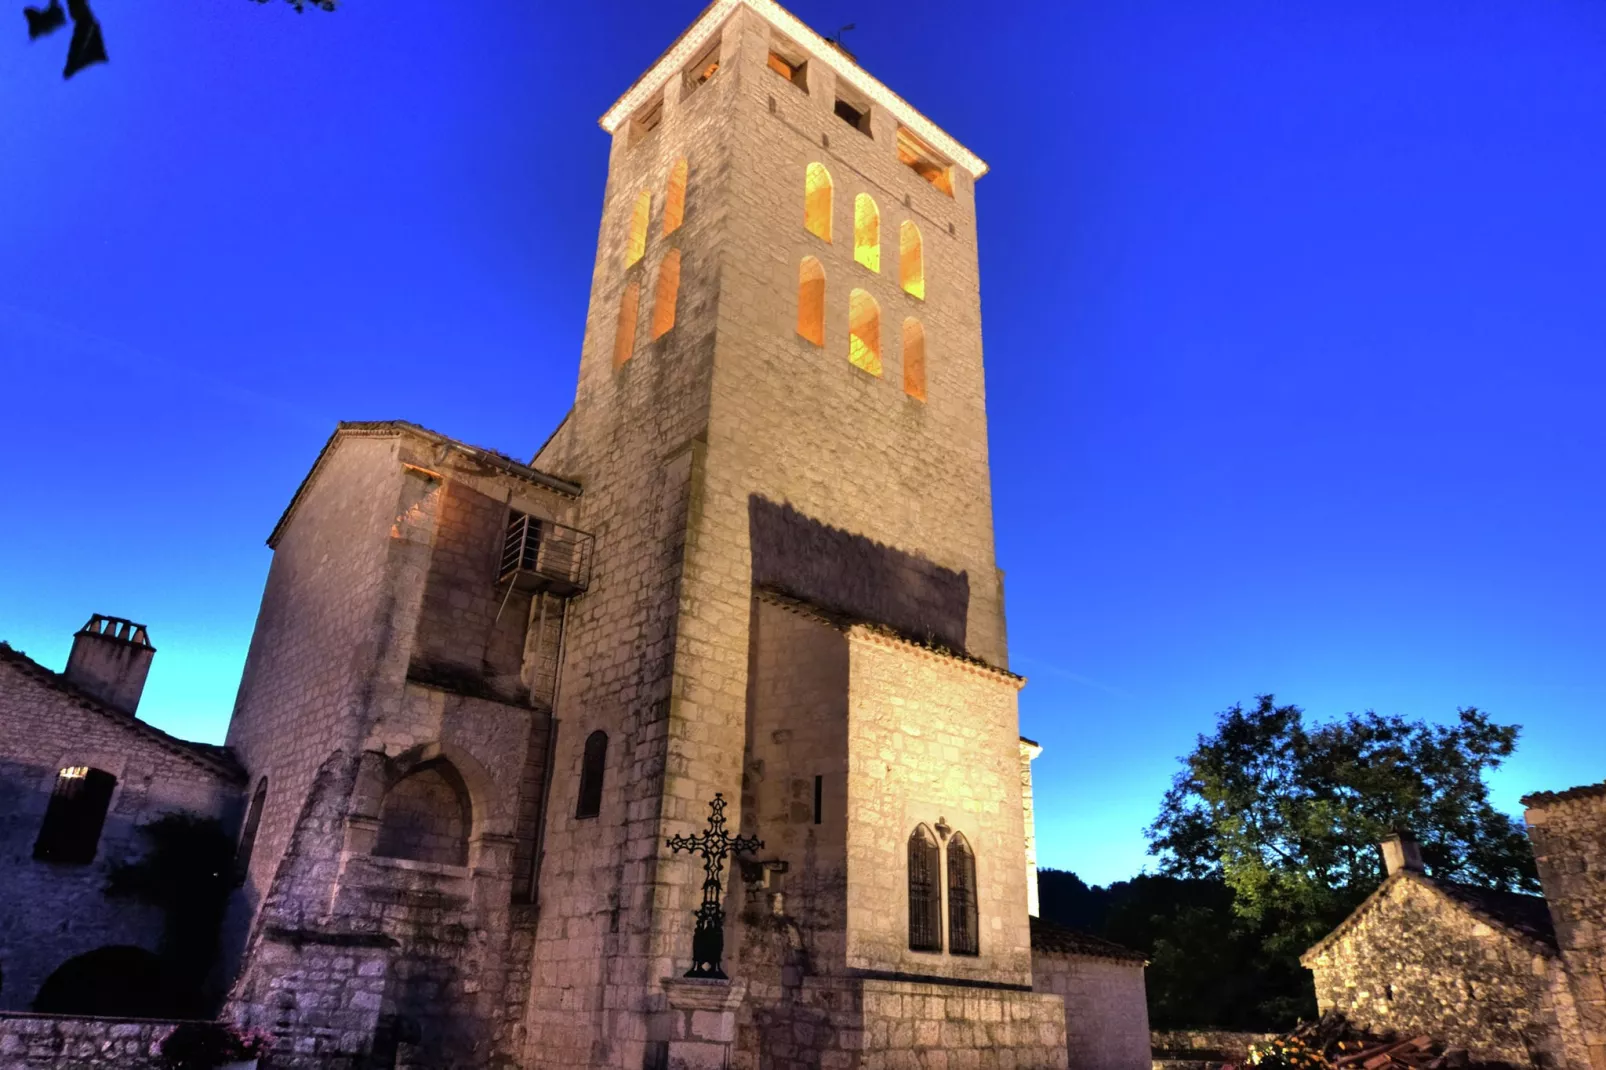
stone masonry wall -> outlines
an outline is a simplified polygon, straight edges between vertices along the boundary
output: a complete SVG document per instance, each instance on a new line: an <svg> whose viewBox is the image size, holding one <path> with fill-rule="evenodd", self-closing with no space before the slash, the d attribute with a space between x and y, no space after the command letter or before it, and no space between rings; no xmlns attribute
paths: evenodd
<svg viewBox="0 0 1606 1070"><path fill-rule="evenodd" d="M1525 798L1528 829L1575 1004L1583 1043L1590 1070L1606 1070L1606 785Z"/></svg>
<svg viewBox="0 0 1606 1070"><path fill-rule="evenodd" d="M157 951L164 922L160 911L129 900L108 901L102 890L113 866L138 858L148 846L138 829L165 813L176 812L216 818L232 828L241 810L240 786L213 766L188 755L180 743L164 743L121 715L110 715L79 698L45 684L0 657L0 837L0 1002L0 1010L26 1010L45 979L68 959L103 946L127 944ZM117 779L94 861L84 865L41 862L31 856L60 769L80 765L103 770Z"/></svg>
<svg viewBox="0 0 1606 1070"><path fill-rule="evenodd" d="M1331 939L1301 959L1313 973L1320 1010L1337 1010L1365 1028L1427 1034L1489 1060L1504 1060L1520 1066L1567 1065L1557 1005L1560 964L1553 952L1491 926L1424 881L1402 872L1386 883L1370 907L1363 906Z"/></svg>
<svg viewBox="0 0 1606 1070"><path fill-rule="evenodd" d="M160 1058L158 1045L178 1021L107 1018L81 1018L9 1013L0 1013L0 1070L165 1070L167 1064Z"/></svg>
<svg viewBox="0 0 1606 1070"><path fill-rule="evenodd" d="M1063 999L1068 1058L1070 1070L1146 1070L1151 1064L1151 1039L1148 1023L1144 968L1141 963L1035 951L1033 958L1034 991L1057 994Z"/></svg>

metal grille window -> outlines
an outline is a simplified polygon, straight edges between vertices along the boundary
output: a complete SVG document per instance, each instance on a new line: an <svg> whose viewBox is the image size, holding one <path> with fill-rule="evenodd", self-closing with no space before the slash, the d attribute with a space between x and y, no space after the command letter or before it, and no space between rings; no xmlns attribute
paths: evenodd
<svg viewBox="0 0 1606 1070"><path fill-rule="evenodd" d="M978 931L979 927L974 854L963 836L956 833L948 844L949 948L951 955L979 955Z"/></svg>
<svg viewBox="0 0 1606 1070"><path fill-rule="evenodd" d="M575 816L579 818L589 818L598 816L601 804L608 738L604 731L596 730L587 737L584 749L579 794Z"/></svg>
<svg viewBox="0 0 1606 1070"><path fill-rule="evenodd" d="M40 860L68 864L88 864L94 859L116 780L114 776L103 771L83 766L65 768L59 771L45 817L34 846L33 857Z"/></svg>
<svg viewBox="0 0 1606 1070"><path fill-rule="evenodd" d="M941 904L939 848L935 836L922 824L913 831L908 842L909 908L909 948L918 951L941 951Z"/></svg>

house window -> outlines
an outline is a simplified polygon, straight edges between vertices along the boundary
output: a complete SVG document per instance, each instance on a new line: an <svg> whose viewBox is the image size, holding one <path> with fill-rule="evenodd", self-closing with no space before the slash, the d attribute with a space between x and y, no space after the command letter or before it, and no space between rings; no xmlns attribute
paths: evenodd
<svg viewBox="0 0 1606 1070"><path fill-rule="evenodd" d="M824 345L825 287L825 275L823 267L816 258L809 256L802 259L799 270L797 332L800 336L817 346Z"/></svg>
<svg viewBox="0 0 1606 1070"><path fill-rule="evenodd" d="M921 401L926 401L926 363L924 330L919 321L913 318L908 318L904 321L902 335L902 352L904 387L906 394Z"/></svg>
<svg viewBox="0 0 1606 1070"><path fill-rule="evenodd" d="M94 860L116 779L112 774L85 766L62 768L57 775L44 820L34 846L33 857L39 860L65 864L87 864Z"/></svg>
<svg viewBox="0 0 1606 1070"><path fill-rule="evenodd" d="M253 795L237 846L235 861L236 882L243 882L247 876L267 793L267 780L264 776L259 782Z"/></svg>
<svg viewBox="0 0 1606 1070"><path fill-rule="evenodd" d="M679 249L671 249L663 258L660 264L652 318L652 337L655 341L673 328L676 321L676 308L680 275L681 258Z"/></svg>
<svg viewBox="0 0 1606 1070"><path fill-rule="evenodd" d="M861 289L853 289L850 295L850 363L869 373L878 377L882 375L879 306L873 297Z"/></svg>
<svg viewBox="0 0 1606 1070"><path fill-rule="evenodd" d="M857 262L875 272L879 272L880 260L879 212L874 200L869 194L861 193L855 199L855 237L854 255Z"/></svg>
<svg viewBox="0 0 1606 1070"><path fill-rule="evenodd" d="M919 825L908 840L909 948L915 951L942 951L939 848L935 836L923 825Z"/></svg>
<svg viewBox="0 0 1606 1070"><path fill-rule="evenodd" d="M663 235L671 234L681 226L684 216L688 174L687 160L683 157L677 160L671 169L667 186L663 225Z"/></svg>
<svg viewBox="0 0 1606 1070"><path fill-rule="evenodd" d="M953 197L952 174L952 165L938 156L923 140L906 128L900 126L897 136L898 159L934 187L948 196Z"/></svg>
<svg viewBox="0 0 1606 1070"><path fill-rule="evenodd" d="M900 283L905 292L923 300L926 295L923 265L923 244L919 229L915 223L907 220L900 224L899 239L899 249Z"/></svg>
<svg viewBox="0 0 1606 1070"><path fill-rule="evenodd" d="M846 123L867 136L871 136L870 104L838 95L834 103L834 113Z"/></svg>
<svg viewBox="0 0 1606 1070"><path fill-rule="evenodd" d="M975 856L962 834L955 833L947 847L948 900L949 920L949 950L952 955L977 955L979 951Z"/></svg>
<svg viewBox="0 0 1606 1070"><path fill-rule="evenodd" d="M627 240L625 267L630 267L641 260L645 251L650 214L651 198L650 191L642 191L634 203Z"/></svg>
<svg viewBox="0 0 1606 1070"><path fill-rule="evenodd" d="M632 356L637 323L640 292L639 281L633 279L627 286L621 299L616 331L613 362L615 370L622 365Z"/></svg>
<svg viewBox="0 0 1606 1070"><path fill-rule="evenodd" d="M805 229L829 243L832 239L833 186L830 174L823 165L816 162L809 164L806 170L805 189Z"/></svg>
<svg viewBox="0 0 1606 1070"><path fill-rule="evenodd" d="M576 818L591 818L599 816L605 771L608 736L603 730L596 730L587 737L584 747L579 792L575 814Z"/></svg>

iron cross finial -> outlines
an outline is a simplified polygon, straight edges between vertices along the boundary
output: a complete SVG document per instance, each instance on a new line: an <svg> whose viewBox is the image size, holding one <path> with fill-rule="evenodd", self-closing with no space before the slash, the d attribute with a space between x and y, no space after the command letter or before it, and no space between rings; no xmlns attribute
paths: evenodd
<svg viewBox="0 0 1606 1070"><path fill-rule="evenodd" d="M721 793L716 793L711 803L707 831L691 835L676 834L665 842L676 854L682 850L703 855L705 872L702 903L695 913L696 923L693 938L693 966L684 976L723 979L727 977L722 968L724 910L721 906L721 875L725 860L730 855L755 851L763 847L763 842L754 837L732 836L726 831L724 812L727 804Z"/></svg>

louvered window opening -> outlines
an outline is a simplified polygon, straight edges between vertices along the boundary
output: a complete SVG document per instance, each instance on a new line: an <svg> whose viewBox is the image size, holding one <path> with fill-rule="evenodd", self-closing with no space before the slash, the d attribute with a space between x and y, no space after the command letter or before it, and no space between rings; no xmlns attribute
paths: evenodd
<svg viewBox="0 0 1606 1070"><path fill-rule="evenodd" d="M106 815L116 782L115 776L101 770L85 767L68 767L59 772L33 852L34 859L63 864L88 864L94 860Z"/></svg>
<svg viewBox="0 0 1606 1070"><path fill-rule="evenodd" d="M581 593L588 587L594 537L576 529L515 511L510 513L499 570L499 581L512 583L515 588L527 591L549 591L565 597Z"/></svg>
<svg viewBox="0 0 1606 1070"><path fill-rule="evenodd" d="M949 919L949 952L956 955L979 955L977 894L974 856L964 840L956 836L948 846Z"/></svg>
<svg viewBox="0 0 1606 1070"><path fill-rule="evenodd" d="M909 948L916 951L942 951L939 852L936 841L923 829L917 829L908 841L909 899Z"/></svg>

